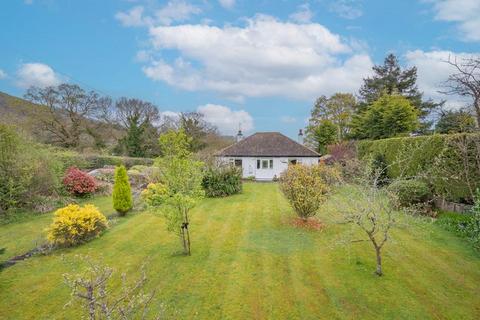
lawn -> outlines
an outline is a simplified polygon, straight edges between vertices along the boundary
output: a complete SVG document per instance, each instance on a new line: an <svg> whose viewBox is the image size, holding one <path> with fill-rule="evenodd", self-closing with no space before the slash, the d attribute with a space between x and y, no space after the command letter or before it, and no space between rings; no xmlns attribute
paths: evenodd
<svg viewBox="0 0 480 320"><path fill-rule="evenodd" d="M77 254L89 254L122 271L135 275L143 261L148 261L149 288L158 290L154 308L163 303L181 319L478 319L480 315L480 255L471 249L467 243L425 219L405 218L411 227L396 230L393 235L394 240L386 244L384 259L384 277L374 277L374 253L369 243L343 244L340 240L348 227L335 223L338 217L335 206L349 195L347 187L343 188L322 209L319 217L327 223L324 231L310 231L296 228L287 223L293 214L275 183L246 183L243 194L221 199L205 199L192 213L192 257L179 255L180 241L166 231L161 217L145 212L123 218L100 238L74 249L60 250L51 255L34 257L0 272L0 318L17 319L57 319L74 318L75 310L62 308L69 299L69 292L62 280L62 273L75 271L76 266L68 262ZM35 239L39 238L51 216L44 216L22 223L0 227L0 240L7 248L8 256L25 249ZM9 249L16 241L19 245L14 249Z"/></svg>

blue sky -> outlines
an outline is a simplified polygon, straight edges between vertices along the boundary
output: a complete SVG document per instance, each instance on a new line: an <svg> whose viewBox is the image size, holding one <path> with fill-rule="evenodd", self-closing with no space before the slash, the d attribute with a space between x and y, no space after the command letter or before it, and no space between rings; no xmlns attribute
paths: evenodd
<svg viewBox="0 0 480 320"><path fill-rule="evenodd" d="M0 91L21 96L29 85L45 86L69 81L114 97L127 96L148 100L156 104L162 112L200 111L225 134L232 134L241 122L245 131L280 131L293 137L304 125L316 96L338 92L356 92L373 64L381 63L386 54L393 52L399 56L403 65L416 65L419 70L419 86L427 96L436 99L449 98L448 105L455 109L466 103L455 97L442 97L437 91L440 83L452 70L442 61L450 56L463 56L480 53L480 0L415 0L392 1L344 0L278 1L256 0L172 0L168 1L142 0L93 1L21 0L3 2L0 11Z"/></svg>

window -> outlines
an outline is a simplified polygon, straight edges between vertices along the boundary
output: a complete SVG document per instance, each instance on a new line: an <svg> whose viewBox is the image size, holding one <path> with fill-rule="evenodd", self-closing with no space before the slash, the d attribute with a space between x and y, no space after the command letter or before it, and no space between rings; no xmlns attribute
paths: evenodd
<svg viewBox="0 0 480 320"><path fill-rule="evenodd" d="M273 169L273 159L257 159L257 169Z"/></svg>
<svg viewBox="0 0 480 320"><path fill-rule="evenodd" d="M234 161L234 165L237 167L242 167L242 159L235 159Z"/></svg>
<svg viewBox="0 0 480 320"><path fill-rule="evenodd" d="M262 169L268 169L269 163L269 161L267 160L262 160Z"/></svg>
<svg viewBox="0 0 480 320"><path fill-rule="evenodd" d="M293 165L297 164L297 159L289 159L289 164Z"/></svg>

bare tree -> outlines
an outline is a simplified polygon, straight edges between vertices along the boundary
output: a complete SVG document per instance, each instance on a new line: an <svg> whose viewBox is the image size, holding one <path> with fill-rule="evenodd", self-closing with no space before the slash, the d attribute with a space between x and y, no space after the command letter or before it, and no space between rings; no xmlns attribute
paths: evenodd
<svg viewBox="0 0 480 320"><path fill-rule="evenodd" d="M77 85L69 84L62 84L58 86L45 88L31 87L24 97L32 102L46 107L45 109L39 107L37 120L39 121L41 128L50 134L52 142L68 148L73 148L78 147L82 133L86 133L86 122L97 114L102 107L101 99L99 95L93 91L89 92L85 91Z"/></svg>
<svg viewBox="0 0 480 320"><path fill-rule="evenodd" d="M480 126L480 57L476 56L473 56L468 58L462 58L459 62L456 57L454 58L450 58L445 62L447 63L455 68L456 72L451 75L444 84L445 90L441 93L452 95L458 95L464 97L470 97L473 101L473 109L475 110L477 122L477 126Z"/></svg>
<svg viewBox="0 0 480 320"><path fill-rule="evenodd" d="M160 316L149 317L149 306L153 299L155 292L149 293L145 293L143 288L147 280L144 265L141 269L141 275L136 281L129 283L125 274L121 275L121 289L117 292L110 290L109 286L114 272L112 268L97 263L86 256L77 256L81 261L87 264L87 268L80 274L64 274L65 283L72 289L71 296L71 300L64 306L71 307L75 301L80 304L90 320L109 319L119 319L123 320L132 319L160 319Z"/></svg>
<svg viewBox="0 0 480 320"><path fill-rule="evenodd" d="M366 236L366 239L356 239L351 242L358 242L369 241L372 245L375 251L376 257L376 269L375 273L379 276L383 276L382 263L382 250L389 239L389 233L396 223L393 206L390 202L389 198L385 193L384 189L379 189L372 186L355 186L350 195L349 200L345 203L339 206L345 223L352 223L361 229Z"/></svg>
<svg viewBox="0 0 480 320"><path fill-rule="evenodd" d="M126 135L122 141L128 155L131 156L150 156L148 150L157 145L157 131L154 127L159 124L160 116L158 108L152 103L137 99L133 99L122 97L115 103L115 116L117 121L126 131Z"/></svg>

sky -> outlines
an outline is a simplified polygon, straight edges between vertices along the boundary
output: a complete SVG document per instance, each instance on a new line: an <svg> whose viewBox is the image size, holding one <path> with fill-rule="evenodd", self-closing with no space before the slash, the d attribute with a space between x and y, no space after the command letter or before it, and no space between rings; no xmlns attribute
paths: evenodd
<svg viewBox="0 0 480 320"><path fill-rule="evenodd" d="M418 85L426 97L436 100L447 99L449 108L461 108L466 102L457 97L446 97L439 93L440 85L453 70L444 61L451 57L466 57L472 54L480 54L480 0L404 0L400 1L368 0L313 0L307 1L267 0L172 0L168 1L146 0L7 0L0 4L0 91L21 97L31 85L43 87L69 82L114 98L123 96L139 98L154 103L164 115L172 115L184 111L199 111L224 134L235 134L239 127L247 134L260 131L279 131L292 137L305 126L315 99L320 96L341 92L357 93L363 78L368 77L374 64L381 64L388 53L396 54L404 67L416 65L418 69Z"/></svg>

